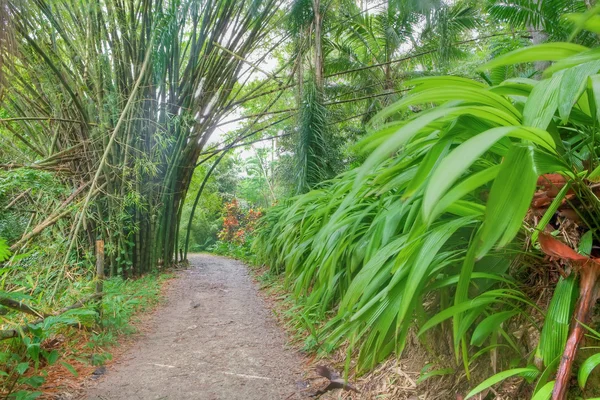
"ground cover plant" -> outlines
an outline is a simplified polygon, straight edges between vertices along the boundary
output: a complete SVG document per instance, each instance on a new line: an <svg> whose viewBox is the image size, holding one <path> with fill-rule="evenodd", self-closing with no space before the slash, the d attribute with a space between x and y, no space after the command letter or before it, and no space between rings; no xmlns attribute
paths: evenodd
<svg viewBox="0 0 600 400"><path fill-rule="evenodd" d="M135 280L124 280L120 277L110 278L104 282L104 293L101 305L96 302L78 304L74 299L68 306L79 305L57 316L48 316L41 320L39 316L17 313L9 308L3 309L3 320L12 322L5 325L5 330L1 331L0 354L2 365L0 372L0 392L5 399L34 399L43 394L59 394L65 389L69 379L84 378L112 359L113 349L125 335L129 335L136 332L135 317L137 313L151 310L161 299L161 288L172 275L168 274L150 274ZM39 307L39 296L34 296L23 293L19 295L2 291L1 295L2 301L10 299L22 307L26 305L40 313L45 312L44 307ZM93 293L94 287L80 287L72 290L72 295L83 295ZM6 335L13 329L17 330L18 334L11 338Z"/></svg>

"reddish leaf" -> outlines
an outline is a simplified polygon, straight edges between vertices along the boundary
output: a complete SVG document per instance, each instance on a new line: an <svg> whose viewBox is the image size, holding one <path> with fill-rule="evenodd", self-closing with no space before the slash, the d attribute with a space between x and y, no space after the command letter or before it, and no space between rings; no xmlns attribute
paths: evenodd
<svg viewBox="0 0 600 400"><path fill-rule="evenodd" d="M549 196L554 197L556 196L562 187L564 187L568 180L563 176L559 174L545 174L540 176L539 177L537 183L541 188L548 192Z"/></svg>
<svg viewBox="0 0 600 400"><path fill-rule="evenodd" d="M545 232L541 232L538 239L541 247L542 251L549 256L572 261L584 263L591 259L578 253L574 250L565 244L561 242Z"/></svg>

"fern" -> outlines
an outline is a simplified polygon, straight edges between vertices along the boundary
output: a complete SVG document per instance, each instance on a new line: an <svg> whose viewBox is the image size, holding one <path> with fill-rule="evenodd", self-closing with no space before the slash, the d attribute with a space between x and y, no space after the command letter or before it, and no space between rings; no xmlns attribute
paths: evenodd
<svg viewBox="0 0 600 400"><path fill-rule="evenodd" d="M10 257L11 253L8 245L4 239L0 238L0 262L4 262L5 261Z"/></svg>

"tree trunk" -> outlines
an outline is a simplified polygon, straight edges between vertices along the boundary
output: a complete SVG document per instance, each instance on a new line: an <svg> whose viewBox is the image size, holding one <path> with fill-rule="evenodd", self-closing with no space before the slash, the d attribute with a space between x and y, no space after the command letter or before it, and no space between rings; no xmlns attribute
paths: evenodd
<svg viewBox="0 0 600 400"><path fill-rule="evenodd" d="M324 86L324 64L322 48L322 18L320 0L313 0L314 24L314 47L315 69L315 79L317 88L322 94Z"/></svg>
<svg viewBox="0 0 600 400"><path fill-rule="evenodd" d="M548 40L548 35L545 31L541 21L540 26L528 25L528 29L531 35L532 39L532 44L535 45L539 44L544 43ZM534 69L538 72L537 77L541 79L541 74L545 69L549 67L551 63L547 61L538 61L534 63ZM533 3L537 6L535 7L540 7L540 0L533 0Z"/></svg>

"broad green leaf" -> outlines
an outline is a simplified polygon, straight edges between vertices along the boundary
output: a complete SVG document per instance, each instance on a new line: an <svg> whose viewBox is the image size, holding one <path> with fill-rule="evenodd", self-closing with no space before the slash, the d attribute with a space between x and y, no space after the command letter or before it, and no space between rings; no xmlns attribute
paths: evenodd
<svg viewBox="0 0 600 400"><path fill-rule="evenodd" d="M0 238L0 262L6 261L10 256L11 254L9 247L5 240L2 238Z"/></svg>
<svg viewBox="0 0 600 400"><path fill-rule="evenodd" d="M59 354L57 350L53 350L49 352L46 352L44 355L49 365L53 365L58 359L59 358Z"/></svg>
<svg viewBox="0 0 600 400"><path fill-rule="evenodd" d="M472 218L467 217L451 220L441 224L431 231L427 233L422 245L417 252L412 253L416 256L411 258L413 261L407 280L405 289L403 294L404 298L402 303L398 311L398 321L402 321L409 315L408 312L415 298L419 287L421 287L428 276L429 269L434 257L435 257L442 247L458 229L468 225L473 222Z"/></svg>
<svg viewBox="0 0 600 400"><path fill-rule="evenodd" d="M29 367L29 362L21 362L23 363L19 363L15 368L16 372L20 375L22 375L26 372Z"/></svg>
<svg viewBox="0 0 600 400"><path fill-rule="evenodd" d="M478 68L478 70L482 70L494 68L500 66L540 61L557 61L580 53L589 49L587 47L570 43L544 43L515 50L511 52L495 58L494 59Z"/></svg>
<svg viewBox="0 0 600 400"><path fill-rule="evenodd" d="M593 48L566 58L560 60L556 62L545 70L543 74L545 76L549 76L555 72L563 70L577 66L589 62L596 61L600 59L600 48Z"/></svg>
<svg viewBox="0 0 600 400"><path fill-rule="evenodd" d="M39 361L39 357L41 349L39 343L32 343L34 344L29 344L27 347L27 353L31 359L35 362L36 366L36 368Z"/></svg>
<svg viewBox="0 0 600 400"><path fill-rule="evenodd" d="M45 382L45 378L41 376L30 376L32 377L28 377L21 380L21 383L25 384L34 388L38 388Z"/></svg>
<svg viewBox="0 0 600 400"><path fill-rule="evenodd" d="M468 393L465 399L466 400L500 382L508 378L515 376L531 376L535 374L539 374L539 370L534 367L527 367L525 368L517 368L504 371L500 372L485 380L480 384Z"/></svg>
<svg viewBox="0 0 600 400"><path fill-rule="evenodd" d="M506 81L501 84L493 87L488 90L498 94L505 96L516 96L524 98L527 98L530 94L533 88L540 81L535 81L531 83Z"/></svg>
<svg viewBox="0 0 600 400"><path fill-rule="evenodd" d="M573 310L577 288L574 276L572 275L565 279L560 278L550 303L540 337L540 339L536 353L536 358L541 359L546 366L562 354L567 340L572 312Z"/></svg>
<svg viewBox="0 0 600 400"><path fill-rule="evenodd" d="M563 18L571 22L575 25L576 29L574 34L584 30L600 34L600 16L593 13L587 12L589 13L571 13L563 15Z"/></svg>
<svg viewBox="0 0 600 400"><path fill-rule="evenodd" d="M572 186L570 180L559 192L548 207L546 211L542 217L539 221L537 226L531 237L532 242L536 242L540 232L544 230L546 226L551 220L562 203L566 195Z"/></svg>
<svg viewBox="0 0 600 400"><path fill-rule="evenodd" d="M458 117L462 115L469 115L482 120L488 121L499 126L512 126L521 125L521 117L520 113L517 115L511 114L501 109L489 106L469 106L471 105L457 108L448 115ZM478 121L476 119L472 122Z"/></svg>
<svg viewBox="0 0 600 400"><path fill-rule="evenodd" d="M549 381L550 377L555 376L556 372L558 366L562 355L559 355L557 358L548 364L537 380L536 385L534 389L534 394L535 394L542 389L544 385L546 385Z"/></svg>
<svg viewBox="0 0 600 400"><path fill-rule="evenodd" d="M548 79L543 80L536 85L533 89L525 104L523 115L523 124L529 126L545 130L547 129L558 107L559 101L559 91L563 76L563 72L559 72Z"/></svg>
<svg viewBox="0 0 600 400"><path fill-rule="evenodd" d="M546 151L537 147L534 151L534 164L536 172L539 176L548 173L560 173L568 177L573 177L574 175L571 170L571 167L567 166L556 154L550 154Z"/></svg>
<svg viewBox="0 0 600 400"><path fill-rule="evenodd" d="M355 150L360 153L369 153L375 149L380 145L392 134L397 131L407 123L404 121L394 121L378 126L377 130L373 131L371 126L369 125L366 126L369 135L352 147Z"/></svg>
<svg viewBox="0 0 600 400"><path fill-rule="evenodd" d="M578 252L581 254L589 257L591 253L593 241L593 232L594 231L590 230L583 234L580 240L578 248Z"/></svg>
<svg viewBox="0 0 600 400"><path fill-rule="evenodd" d="M469 358L469 365L471 365L480 357L485 354L498 349L500 348L504 348L511 349L511 347L505 344L492 344L494 345L487 346L481 349L471 356Z"/></svg>
<svg viewBox="0 0 600 400"><path fill-rule="evenodd" d="M446 155L450 146L450 142L440 141L430 149L419 164L418 170L406 189L402 197L404 200L414 195L416 191L420 189L422 185L430 175L432 171Z"/></svg>
<svg viewBox="0 0 600 400"><path fill-rule="evenodd" d="M593 75L588 77L588 86L590 94L588 98L590 103L590 110L592 111L592 115L596 120L600 121L600 75Z"/></svg>
<svg viewBox="0 0 600 400"><path fill-rule="evenodd" d="M434 121L450 114L455 109L451 108L445 108L442 107L423 113L408 123L401 127L373 152L367 159L360 168L355 181L355 186L364 180L365 177L372 172L376 165L388 158L397 151L405 144L420 132L421 130Z"/></svg>
<svg viewBox="0 0 600 400"><path fill-rule="evenodd" d="M545 384L540 390L535 393L531 400L546 400L550 399L554 387L555 381L550 381Z"/></svg>
<svg viewBox="0 0 600 400"><path fill-rule="evenodd" d="M511 286L515 286L515 282L505 278L505 277L499 275L488 273L478 272L474 272L471 276L472 279L481 279L499 281ZM429 286L428 287L429 290L439 289L439 288L448 286L456 284L459 280L459 276L452 276L447 278L436 281Z"/></svg>
<svg viewBox="0 0 600 400"><path fill-rule="evenodd" d="M471 339L471 344L477 346L481 346L488 337L488 336L494 332L499 328L501 324L510 318L518 313L518 311L505 311L503 312L495 313L490 315L480 322L473 332Z"/></svg>
<svg viewBox="0 0 600 400"><path fill-rule="evenodd" d="M446 157L442 160L432 174L425 191L423 203L423 208L424 218L428 220L440 199L445 195L447 191L469 168L472 164L496 143L501 139L507 136L511 136L534 141L545 146L552 146L552 139L548 133L539 129L518 127L498 127L479 134L467 140L455 149Z"/></svg>
<svg viewBox="0 0 600 400"><path fill-rule="evenodd" d="M368 284L373 281L374 277L382 268L387 260L393 255L398 253L405 243L408 238L405 236L400 236L379 250L374 256L361 270L353 280L344 297L341 304L341 309L347 309L352 305L354 305L365 291Z"/></svg>
<svg viewBox="0 0 600 400"><path fill-rule="evenodd" d="M434 76L412 79L405 82L405 86L414 86L416 87L412 90L419 91L432 88L438 88L444 86L466 86L485 89L487 87L483 83L467 78L456 76L447 75L445 76Z"/></svg>
<svg viewBox="0 0 600 400"><path fill-rule="evenodd" d="M597 182L600 181L600 165L599 165L588 175L587 179L593 182Z"/></svg>
<svg viewBox="0 0 600 400"><path fill-rule="evenodd" d="M417 385L432 377L437 376L441 376L453 374L455 373L455 370L451 368L442 368L444 369L439 369L431 371L425 373L420 375L418 379L416 381Z"/></svg>
<svg viewBox="0 0 600 400"><path fill-rule="evenodd" d="M528 210L537 182L537 175L533 167L533 149L529 146L514 146L508 153L492 186L487 204L485 216L478 238L476 258L482 258L496 243L500 248L510 242L521 228L523 219Z"/></svg>
<svg viewBox="0 0 600 400"><path fill-rule="evenodd" d="M487 305L495 302L497 298L490 296L480 296L480 297L455 305L447 308L443 310L439 313L434 316L424 324L418 332L418 336L422 335L422 334L428 330L444 321L468 310L479 307L483 305Z"/></svg>
<svg viewBox="0 0 600 400"><path fill-rule="evenodd" d="M406 110L409 106L433 103L436 104L441 104L452 101L460 101L495 108L514 116L520 116L519 111L504 97L488 90L482 88L460 85L442 85L439 87L434 87L421 91L415 91L380 111L370 122L371 125L376 125L399 112Z"/></svg>
<svg viewBox="0 0 600 400"><path fill-rule="evenodd" d="M567 123L571 110L579 98L585 90L587 82L587 78L591 75L596 74L600 69L600 61L594 61L585 63L569 69L565 70L560 85L558 93L558 110L563 124Z"/></svg>
<svg viewBox="0 0 600 400"><path fill-rule="evenodd" d="M485 207L483 205L468 201L460 200L453 203L447 207L446 211L451 214L461 217L471 216L478 217L483 215L485 211Z"/></svg>
<svg viewBox="0 0 600 400"><path fill-rule="evenodd" d="M600 363L600 352L587 358L582 364L579 370L578 375L578 382L581 389L584 389L587 381L591 373Z"/></svg>
<svg viewBox="0 0 600 400"><path fill-rule="evenodd" d="M26 390L20 390L16 392L11 394L12 399L17 400L34 400L41 396L44 393L37 391L39 392L33 392Z"/></svg>
<svg viewBox="0 0 600 400"><path fill-rule="evenodd" d="M63 361L60 361L61 365L67 369L74 377L79 376L76 369L72 365L67 362Z"/></svg>

